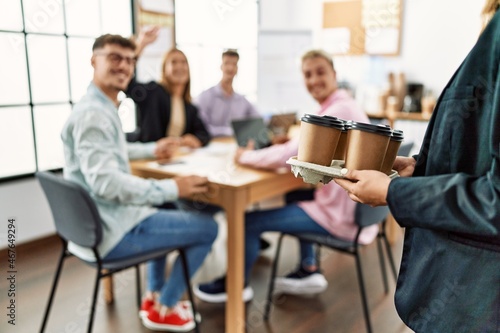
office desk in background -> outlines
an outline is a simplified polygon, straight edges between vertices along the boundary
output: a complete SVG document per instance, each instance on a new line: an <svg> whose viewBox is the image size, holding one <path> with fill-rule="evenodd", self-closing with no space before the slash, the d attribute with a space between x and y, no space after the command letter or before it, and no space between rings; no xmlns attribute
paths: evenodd
<svg viewBox="0 0 500 333"><path fill-rule="evenodd" d="M244 237L245 209L252 204L305 186L301 178L295 178L288 168L280 172L258 170L241 166L234 163L233 158L236 147L233 139L216 139L206 147L175 158L171 164L161 165L153 161L135 161L131 162L132 173L140 177L161 179L182 175L194 175L207 176L209 180L209 190L207 194L194 196L192 200L218 205L225 210L228 223L227 251L228 255L227 289L228 299L226 304L225 323L225 331L229 333L245 333L245 315L242 294L244 283ZM112 297L112 292L108 297Z"/></svg>

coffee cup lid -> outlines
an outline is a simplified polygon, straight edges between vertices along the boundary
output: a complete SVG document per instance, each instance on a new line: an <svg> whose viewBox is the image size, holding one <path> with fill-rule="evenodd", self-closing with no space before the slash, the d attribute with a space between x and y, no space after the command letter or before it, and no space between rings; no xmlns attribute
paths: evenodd
<svg viewBox="0 0 500 333"><path fill-rule="evenodd" d="M361 122L350 121L345 125L351 130L359 130L376 134L387 136L391 136L393 131L388 126L376 124L363 123Z"/></svg>
<svg viewBox="0 0 500 333"><path fill-rule="evenodd" d="M334 128L337 129L341 130L345 127L342 125L344 125L343 121L342 121L335 117L329 116L321 116L309 114L305 114L301 119L301 121L312 124L317 125Z"/></svg>
<svg viewBox="0 0 500 333"><path fill-rule="evenodd" d="M402 130L399 130L395 129L392 131L391 140L396 141L403 141L404 139L404 134Z"/></svg>

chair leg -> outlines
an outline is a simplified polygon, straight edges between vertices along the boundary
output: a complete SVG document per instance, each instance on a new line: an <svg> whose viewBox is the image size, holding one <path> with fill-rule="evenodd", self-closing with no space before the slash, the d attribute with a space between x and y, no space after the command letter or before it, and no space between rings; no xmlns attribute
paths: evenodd
<svg viewBox="0 0 500 333"><path fill-rule="evenodd" d="M264 314L264 321L268 321L269 317L269 314L272 301L272 296L274 289L275 278L276 276L281 247L284 234L281 234L278 241L276 252L274 260L271 274L270 283L268 288L268 292L267 296L265 309Z"/></svg>
<svg viewBox="0 0 500 333"><path fill-rule="evenodd" d="M320 271L321 269L321 246L320 244L316 244L315 251L316 249L316 265Z"/></svg>
<svg viewBox="0 0 500 333"><path fill-rule="evenodd" d="M388 286L387 275L386 271L385 258L381 244L381 239L379 238L383 237L379 234L378 236L377 234L377 247L380 264L382 275L385 293L387 294L389 290Z"/></svg>
<svg viewBox="0 0 500 333"><path fill-rule="evenodd" d="M391 247L385 233L385 232L386 231L382 232L381 236L385 245L386 250L390 265L395 281L397 281L397 273L395 265L395 262L391 251ZM385 223L383 223L383 227L385 231Z"/></svg>
<svg viewBox="0 0 500 333"><path fill-rule="evenodd" d="M364 313L367 330L368 333L372 333L372 329L371 324L369 311L367 301L366 292L364 284L364 280L362 272L361 264L360 260L359 255L357 252L356 254L354 254L356 261L356 266L358 274L358 280L361 294L363 310Z"/></svg>
<svg viewBox="0 0 500 333"><path fill-rule="evenodd" d="M136 279L136 288L137 302L138 308L140 311L141 305L141 279L139 265L135 265Z"/></svg>
<svg viewBox="0 0 500 333"><path fill-rule="evenodd" d="M46 308L44 316L40 330L40 333L43 333L45 330L52 304L55 293L59 280L65 258L69 255L66 252L66 248L64 245L59 259L55 276L53 282L48 302Z"/></svg>
<svg viewBox="0 0 500 333"><path fill-rule="evenodd" d="M91 306L89 319L88 328L87 332L90 333L92 332L92 328L95 314L95 312L97 297L99 289L100 281L102 276L101 273L101 269L100 265L97 269L96 280L95 278L95 283L92 300L91 302Z"/></svg>
<svg viewBox="0 0 500 333"><path fill-rule="evenodd" d="M193 313L195 320L194 318L195 326L195 333L199 333L199 327L198 322L196 319L196 313L197 313L194 300L193 292L191 286L190 277L188 269L188 265L187 260L185 253L183 249L179 249L179 255L181 259L183 269L185 278L187 293L188 291L188 296L191 303Z"/></svg>

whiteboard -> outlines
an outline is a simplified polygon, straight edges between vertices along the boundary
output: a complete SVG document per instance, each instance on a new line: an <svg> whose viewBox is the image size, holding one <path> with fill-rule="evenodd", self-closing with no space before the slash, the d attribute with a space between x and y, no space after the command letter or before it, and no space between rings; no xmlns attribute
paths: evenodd
<svg viewBox="0 0 500 333"><path fill-rule="evenodd" d="M259 109L264 113L272 114L290 111L295 111L300 115L307 112L316 112L319 106L309 94L304 84L301 71L301 57L304 53L312 48L312 31L260 31L258 38L258 83L257 96Z"/></svg>

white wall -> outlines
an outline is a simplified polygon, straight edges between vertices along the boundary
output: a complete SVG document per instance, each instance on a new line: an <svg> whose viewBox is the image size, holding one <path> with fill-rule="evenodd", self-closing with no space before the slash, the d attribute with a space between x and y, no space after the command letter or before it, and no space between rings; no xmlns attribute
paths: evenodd
<svg viewBox="0 0 500 333"><path fill-rule="evenodd" d="M408 81L421 82L428 88L439 94L447 82L474 44L478 36L481 26L480 13L484 2L475 0L463 0L458 2L451 0L404 0L403 9L403 19L401 51L399 56L395 57L355 56L335 56L336 67L339 80L347 80L358 86L367 84L384 84L388 71L399 72L404 72ZM314 36L313 47L321 47L322 0L261 0L261 14L260 30L312 30Z"/></svg>
<svg viewBox="0 0 500 333"><path fill-rule="evenodd" d="M339 79L346 79L357 85L361 85L365 82L383 82L386 70L405 71L408 80L419 81L439 93L476 40L480 29L479 14L484 1L470 0L453 1L449 0L404 0L403 34L401 56L389 58L371 57L335 57ZM17 242L21 243L53 233L54 229L48 205L37 182L32 178L24 180L14 181L0 184L0 216L2 220L0 224L0 249L6 246L6 220L11 217L17 218L18 224ZM260 0L260 30L312 30L317 36L321 27L322 13L322 0ZM315 38L315 47L319 47L318 38Z"/></svg>
<svg viewBox="0 0 500 333"><path fill-rule="evenodd" d="M7 241L7 220L13 217L16 221L16 244L18 244L55 233L55 228L52 221L52 216L48 204L40 186L34 178L13 181L0 184L0 249L6 247Z"/></svg>

